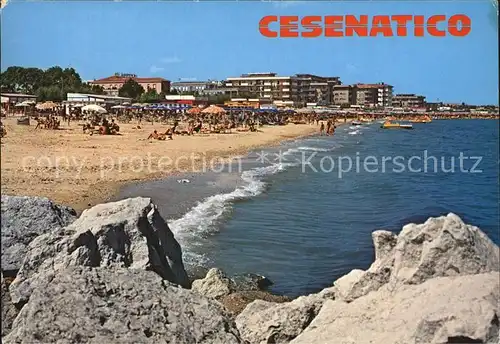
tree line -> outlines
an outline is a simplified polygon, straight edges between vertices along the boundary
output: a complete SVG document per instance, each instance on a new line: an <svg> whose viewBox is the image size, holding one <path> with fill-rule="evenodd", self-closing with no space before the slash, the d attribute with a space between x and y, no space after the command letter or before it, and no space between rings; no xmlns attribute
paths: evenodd
<svg viewBox="0 0 500 344"><path fill-rule="evenodd" d="M93 85L83 82L80 76L74 68L63 68L56 66L43 70L39 68L28 68L16 66L10 66L5 71L0 73L0 88L2 92L21 93L36 95L39 101L60 101L65 100L67 92L101 94L105 94L104 90L101 86Z"/></svg>
<svg viewBox="0 0 500 344"><path fill-rule="evenodd" d="M84 82L74 68L62 68L59 66L54 66L44 70L39 68L28 68L17 66L10 66L5 71L0 73L0 86L1 92L8 93L17 93L32 94L37 96L38 101L42 102L47 101L54 101L58 102L66 100L66 93L106 94L102 86L94 85ZM177 91L173 90L168 93L161 92L159 95L155 89L144 90L142 86L133 79L128 79L118 91L118 95L122 97L132 98L135 102L148 103L157 102L165 99L165 94L179 94ZM230 97L226 95L216 95L205 97L208 102L213 104L222 103Z"/></svg>

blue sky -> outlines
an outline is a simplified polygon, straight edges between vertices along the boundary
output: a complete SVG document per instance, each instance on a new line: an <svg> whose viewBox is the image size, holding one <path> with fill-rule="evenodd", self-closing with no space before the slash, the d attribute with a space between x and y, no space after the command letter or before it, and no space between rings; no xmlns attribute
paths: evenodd
<svg viewBox="0 0 500 344"><path fill-rule="evenodd" d="M366 82L384 82L394 85L396 93L416 93L426 95L428 101L465 102L479 104L498 104L498 33L491 1L449 2L422 1L332 2L271 3L267 2L143 2L60 1L50 2L30 2L11 0L2 11L1 70L13 65L46 68L55 65L75 68L84 80L105 77L117 72L137 74L141 76L159 76L175 81L181 78L222 79L248 72L276 72L282 75L309 73L330 76L340 76L343 83ZM465 38L408 37L284 39L271 39L261 36L258 30L259 20L266 15L333 15L420 14L424 15L443 14L450 16L459 13L467 14L472 20L472 32Z"/></svg>

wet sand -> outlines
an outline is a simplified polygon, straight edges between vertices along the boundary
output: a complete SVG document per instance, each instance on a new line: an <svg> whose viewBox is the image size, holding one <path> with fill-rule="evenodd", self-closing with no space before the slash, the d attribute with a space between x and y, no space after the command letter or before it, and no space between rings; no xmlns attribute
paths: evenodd
<svg viewBox="0 0 500 344"><path fill-rule="evenodd" d="M230 134L217 134L186 136L174 136L174 140L160 141L146 139L153 130L165 132L170 125L143 123L140 129L136 128L137 124L120 124L120 135L111 135L105 136L84 134L79 123L73 122L69 126L65 124L58 130L35 129L35 121L29 126L17 125L15 118L2 118L8 135L1 140L1 190L3 194L18 195L41 196L47 197L59 203L71 206L80 211L92 205L112 199L120 188L130 183L148 180L156 180L183 173L195 173L229 161L234 157L242 155L253 149L277 144L282 141L309 135L318 131L317 125L294 125L262 127L257 133L234 131Z"/></svg>

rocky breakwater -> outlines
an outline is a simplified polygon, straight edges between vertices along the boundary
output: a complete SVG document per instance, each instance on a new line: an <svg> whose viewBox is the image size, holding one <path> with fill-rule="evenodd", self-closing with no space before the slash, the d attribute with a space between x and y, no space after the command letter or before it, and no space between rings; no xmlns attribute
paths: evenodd
<svg viewBox="0 0 500 344"><path fill-rule="evenodd" d="M32 209L32 223L47 224L48 228L41 229L40 234L26 246L24 257L18 257L21 262L17 275L10 285L5 284L2 270L2 315L7 314L13 323L2 323L2 343L9 343L121 343L125 342L144 343L242 343L241 339L233 321L219 302L192 292L187 289L190 285L182 260L181 248L151 200L146 198L134 198L116 202L98 205L83 212L81 216L66 226L52 225L58 221L38 221L39 211ZM2 196L2 206L12 202L9 196ZM49 216L60 216L54 212ZM19 314L12 314L14 309ZM2 220L2 237L4 229Z"/></svg>
<svg viewBox="0 0 500 344"><path fill-rule="evenodd" d="M19 238L25 249L9 255L19 264L17 275L7 277L2 274L2 342L7 343L213 343L308 343L384 343L499 343L499 249L479 228L466 224L454 214L430 219L422 224L408 224L398 235L385 231L374 231L373 236L376 260L367 271L354 270L317 294L303 296L291 301L264 293L260 289L270 281L255 275L237 279L228 277L221 270L211 269L204 278L190 283L183 265L181 249L167 225L149 199L136 198L99 205L86 211L76 220L70 209L62 208L67 214L34 210L28 223L40 225L30 239ZM14 202L4 195L2 199L2 215L9 214L7 204ZM11 233L16 212L11 212L10 225L5 227L5 233ZM17 245L14 237L9 245ZM40 200L32 200L33 207ZM2 220L2 238L5 234Z"/></svg>

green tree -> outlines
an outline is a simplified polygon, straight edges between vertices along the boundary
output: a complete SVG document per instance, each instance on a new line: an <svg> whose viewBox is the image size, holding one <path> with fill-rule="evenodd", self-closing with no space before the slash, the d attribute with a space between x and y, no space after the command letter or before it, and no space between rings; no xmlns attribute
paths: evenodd
<svg viewBox="0 0 500 344"><path fill-rule="evenodd" d="M93 85L86 83L82 83L78 91L80 93L95 94L99 94L101 95L106 94L106 93L103 87L99 85Z"/></svg>
<svg viewBox="0 0 500 344"><path fill-rule="evenodd" d="M37 85L33 84L41 77L43 78L43 72L36 68L25 68L17 66L11 66L6 69L1 75L1 79L0 81L2 90L6 91L15 92L27 92L32 91Z"/></svg>
<svg viewBox="0 0 500 344"><path fill-rule="evenodd" d="M61 101L65 99L67 94L63 92L63 90L58 86L55 85L51 86L44 86L39 88L36 93L38 101L42 101L41 102L50 100L53 101Z"/></svg>
<svg viewBox="0 0 500 344"><path fill-rule="evenodd" d="M231 96L223 94L218 94L220 95L212 95L208 96L208 103L211 104L224 104L225 101L229 101Z"/></svg>
<svg viewBox="0 0 500 344"><path fill-rule="evenodd" d="M128 79L122 86L119 90L119 96L124 97L133 98L131 99L137 100L144 92L144 88L138 83L132 79Z"/></svg>
<svg viewBox="0 0 500 344"><path fill-rule="evenodd" d="M141 103L146 103L155 102L159 100L161 98L155 89L149 89L149 90L141 95L140 98L139 97Z"/></svg>

